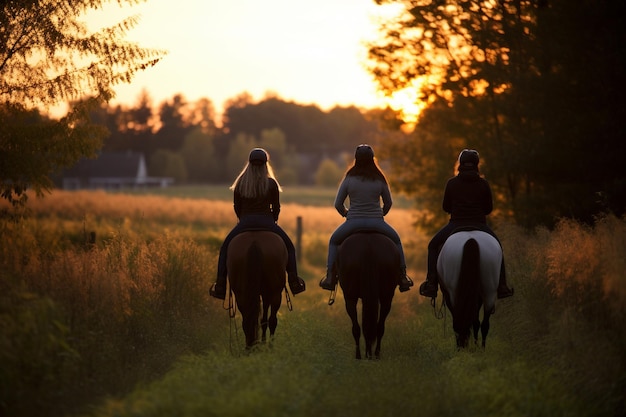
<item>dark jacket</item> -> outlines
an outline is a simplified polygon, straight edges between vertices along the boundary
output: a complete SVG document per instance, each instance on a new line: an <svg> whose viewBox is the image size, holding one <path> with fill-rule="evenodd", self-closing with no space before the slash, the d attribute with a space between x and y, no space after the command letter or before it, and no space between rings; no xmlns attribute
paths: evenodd
<svg viewBox="0 0 626 417"><path fill-rule="evenodd" d="M267 194L261 198L243 198L236 187L233 194L234 210L238 218L248 215L256 215L263 214L272 216L275 222L279 218L280 208L279 191L278 186L275 180L271 178L268 178L269 185Z"/></svg>
<svg viewBox="0 0 626 417"><path fill-rule="evenodd" d="M445 188L443 202L443 210L450 214L450 221L457 222L482 223L486 223L486 217L493 209L493 202L491 189L489 183L475 171L462 171L456 176L448 180Z"/></svg>

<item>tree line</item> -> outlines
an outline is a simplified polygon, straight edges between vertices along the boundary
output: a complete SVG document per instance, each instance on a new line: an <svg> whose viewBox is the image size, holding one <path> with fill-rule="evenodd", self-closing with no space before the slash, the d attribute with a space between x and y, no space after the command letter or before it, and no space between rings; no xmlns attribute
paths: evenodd
<svg viewBox="0 0 626 417"><path fill-rule="evenodd" d="M296 184L308 184L337 185L339 180L357 145L361 143L373 143L381 133L376 111L362 111L355 107L335 107L326 112L314 105L302 105L272 96L255 102L246 92L226 102L221 124L217 122L214 108L210 99L204 98L189 103L181 93L155 106L152 102L147 91L142 91L135 106L111 106L105 103L91 114L92 123L105 127L109 134L103 139L102 152L140 152L147 157L149 175L173 177L179 183L223 183L232 181L246 163L248 152L254 147L262 147L268 150L271 162L281 182Z"/></svg>
<svg viewBox="0 0 626 417"><path fill-rule="evenodd" d="M100 7L109 0L41 0L30 2L7 0L0 8L0 187L1 197L15 204L25 203L27 188L41 194L52 186L52 175L86 157L94 157L101 151L137 150L147 154L152 175L172 176L187 182L229 182L241 168L250 146L268 147L282 181L305 184L332 177L317 171L343 171L341 157L350 158L355 146L364 142L375 144L395 190L414 196L417 207L429 211L422 224L434 228L445 219L440 207L444 183L453 173L454 162L462 148L476 148L481 154L481 169L493 186L497 209L525 226L552 225L558 217L568 217L590 222L606 211L621 216L626 212L626 171L622 166L626 150L622 76L626 68L626 26L621 23L626 2L607 0L588 1L550 0L375 0L377 4L400 6L398 15L381 20L379 38L370 42L368 66L382 93L391 94L405 88L418 89L426 106L412 132L404 133L399 115L391 111L336 107L327 112L310 105L298 105L271 96L255 103L245 93L228 101L221 125L217 124L210 99L189 103L179 94L154 109L146 93L135 107L109 107L114 85L132 81L135 74L156 64L167 53L130 43L124 37L139 21L135 16L91 34L78 18L88 9ZM45 116L38 109L61 102L72 102L69 113L56 121Z"/></svg>

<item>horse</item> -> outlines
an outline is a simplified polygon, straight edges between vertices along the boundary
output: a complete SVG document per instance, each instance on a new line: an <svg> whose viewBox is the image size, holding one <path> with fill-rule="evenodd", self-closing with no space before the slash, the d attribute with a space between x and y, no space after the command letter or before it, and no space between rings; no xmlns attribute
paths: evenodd
<svg viewBox="0 0 626 417"><path fill-rule="evenodd" d="M282 291L285 286L285 282L287 258L287 249L281 237L273 232L264 230L242 232L232 239L228 247L227 256L227 269L230 286L235 296L236 304L242 315L242 326L245 337L247 350L259 342L259 314L262 310L261 324L262 332L261 342L266 342L266 333L269 325L270 337L273 338L277 325L277 314L281 305ZM271 311L268 318L268 312L271 307Z"/></svg>
<svg viewBox="0 0 626 417"><path fill-rule="evenodd" d="M360 341L361 333L357 315L357 300L362 299L362 315L363 334L365 342L365 355L367 359L373 359L372 348L376 341L374 353L376 359L380 359L381 341L385 331L385 321L390 311L394 293L400 277L400 254L396 245L391 239L381 233L360 231L347 237L340 246L337 261L337 269L339 276L339 281L344 295L346 310L352 322L352 332L356 345L356 359L361 359Z"/></svg>
<svg viewBox="0 0 626 417"><path fill-rule="evenodd" d="M503 256L501 247L498 241L488 233L477 230L459 231L450 235L442 247L437 262L437 269L445 302L453 317L453 328L455 332L457 349L468 348L471 327L473 327L474 343L478 344L478 332L480 327L482 339L482 347L485 348L486 340L490 326L490 316L494 313L501 265ZM481 305L483 309L483 319L481 324L479 317Z"/></svg>

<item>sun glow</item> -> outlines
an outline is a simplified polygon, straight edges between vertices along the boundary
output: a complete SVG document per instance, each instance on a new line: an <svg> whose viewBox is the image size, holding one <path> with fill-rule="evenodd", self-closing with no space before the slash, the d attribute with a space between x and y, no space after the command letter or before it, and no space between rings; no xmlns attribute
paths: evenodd
<svg viewBox="0 0 626 417"><path fill-rule="evenodd" d="M416 125L421 113L427 105L427 102L421 93L421 86L426 82L425 78L415 79L408 87L396 91L389 96L385 98L386 104L395 111L399 112L402 119L406 123L406 128L411 129Z"/></svg>

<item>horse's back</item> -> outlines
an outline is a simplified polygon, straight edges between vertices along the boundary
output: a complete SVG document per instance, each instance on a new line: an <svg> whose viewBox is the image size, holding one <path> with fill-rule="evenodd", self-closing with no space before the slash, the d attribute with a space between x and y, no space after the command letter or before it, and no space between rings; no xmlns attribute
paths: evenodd
<svg viewBox="0 0 626 417"><path fill-rule="evenodd" d="M227 256L227 263L234 266L241 261L246 259L248 255L248 250L256 244L258 248L265 257L272 260L286 263L287 259L287 250L283 240L279 235L273 232L264 230L246 231L239 234L233 238L228 247Z"/></svg>

